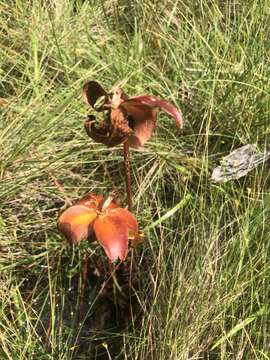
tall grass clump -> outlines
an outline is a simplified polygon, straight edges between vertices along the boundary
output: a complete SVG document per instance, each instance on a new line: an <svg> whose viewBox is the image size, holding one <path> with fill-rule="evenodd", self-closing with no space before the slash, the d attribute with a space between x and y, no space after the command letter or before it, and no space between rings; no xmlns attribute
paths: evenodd
<svg viewBox="0 0 270 360"><path fill-rule="evenodd" d="M267 1L158 1L67 1L63 0L37 1L0 1L0 112L0 359L146 359L159 360L223 359L270 359L269 291L270 275L270 187L269 160L243 178L223 184L210 182L211 172L222 157L241 145L255 143L261 151L270 147L269 101L270 97L270 54L268 34L270 26L269 5ZM82 85L89 79L96 79L107 89L119 84L130 95L150 93L166 98L182 109L185 125L183 134L176 133L172 119L160 114L156 133L142 151L132 151L134 210L145 238L144 244L130 253L136 259L136 286L133 294L137 303L136 312L122 321L117 295L124 296L118 288L110 302L104 300L102 274L89 277L82 304L80 294L83 285L82 266L85 246L74 248L64 242L56 227L58 215L70 202L74 202L88 192L108 193L108 189L117 188L120 198L125 198L121 148L109 149L87 138L82 125L88 111L80 97ZM89 266L95 269L95 258L99 259L104 270L108 265L102 252L93 245L90 249ZM77 321L79 311L83 313L82 321Z"/></svg>

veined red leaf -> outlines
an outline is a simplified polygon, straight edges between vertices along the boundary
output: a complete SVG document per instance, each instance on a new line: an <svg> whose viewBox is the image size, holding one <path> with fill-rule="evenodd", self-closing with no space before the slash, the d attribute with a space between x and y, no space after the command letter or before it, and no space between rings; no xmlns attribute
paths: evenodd
<svg viewBox="0 0 270 360"><path fill-rule="evenodd" d="M112 122L112 118L110 121L110 126L108 126L107 122L104 122L103 126L99 128L95 128L95 117L89 115L87 120L84 122L85 129L89 137L90 137L95 141L99 143L101 143L109 147L112 147L121 144L126 138L126 133L120 132L119 129L114 127ZM110 116L116 112L120 110L118 109L114 109L110 112Z"/></svg>
<svg viewBox="0 0 270 360"><path fill-rule="evenodd" d="M75 204L78 205L83 205L89 208L90 209L96 210L99 209L100 204L103 200L103 196L92 193L86 195Z"/></svg>
<svg viewBox="0 0 270 360"><path fill-rule="evenodd" d="M181 111L174 106L173 104L168 101L152 95L143 95L139 96L136 96L131 98L126 102L130 101L135 100L140 102L151 107L156 107L160 108L173 117L175 118L176 124L178 128L182 128L183 126L183 121Z"/></svg>
<svg viewBox="0 0 270 360"><path fill-rule="evenodd" d="M96 211L92 210L85 206L81 205L74 205L69 208L62 213L58 221L58 228L72 244L78 244L82 240L89 238L91 234L91 229L93 221L96 219L97 215Z"/></svg>
<svg viewBox="0 0 270 360"><path fill-rule="evenodd" d="M137 148L142 147L145 143L151 136L156 127L156 123L157 113L155 109L148 106L138 101L132 100L125 101L121 103L120 108L124 109L128 119L130 128L133 129L133 133L128 137L129 146Z"/></svg>
<svg viewBox="0 0 270 360"><path fill-rule="evenodd" d="M127 209L121 208L117 207L119 208L112 209L110 212L110 217L117 218L127 226L130 231L134 232L138 232L138 225L136 220L133 214L129 211Z"/></svg>
<svg viewBox="0 0 270 360"><path fill-rule="evenodd" d="M127 226L128 230L128 236L132 242L133 246L134 246L138 245L141 241L141 237L140 237L138 225L137 221L135 217L131 212L126 209L122 208L116 208L111 211L110 212L110 216L114 218L117 218Z"/></svg>
<svg viewBox="0 0 270 360"><path fill-rule="evenodd" d="M88 81L83 87L82 96L84 101L89 105L93 107L96 111L100 111L103 110L104 105L107 101L108 95L107 93L98 82L94 81ZM104 100L102 104L97 108L95 106L96 102L102 97L104 97Z"/></svg>
<svg viewBox="0 0 270 360"><path fill-rule="evenodd" d="M103 196L92 193L88 193L90 194L85 195L82 199L77 202L76 205L83 205L89 208L90 209L101 211L109 209L114 209L119 207L118 205L114 199L115 198L111 196L109 202L108 199L110 198L104 198ZM108 202L105 205L106 205L104 208L104 202Z"/></svg>
<svg viewBox="0 0 270 360"><path fill-rule="evenodd" d="M93 226L96 237L99 242L104 249L109 259L113 262L119 258L120 260L124 260L127 254L128 246L128 226L119 219L107 214L96 219Z"/></svg>

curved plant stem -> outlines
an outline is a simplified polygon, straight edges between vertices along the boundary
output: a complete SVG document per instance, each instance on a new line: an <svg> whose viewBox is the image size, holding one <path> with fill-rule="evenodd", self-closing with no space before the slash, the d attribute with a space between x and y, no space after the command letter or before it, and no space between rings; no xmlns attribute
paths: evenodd
<svg viewBox="0 0 270 360"><path fill-rule="evenodd" d="M125 172L126 184L127 198L128 206L128 210L131 211L132 211L132 197L131 182L131 178L130 159L129 146L128 141L125 141L123 145L124 159Z"/></svg>

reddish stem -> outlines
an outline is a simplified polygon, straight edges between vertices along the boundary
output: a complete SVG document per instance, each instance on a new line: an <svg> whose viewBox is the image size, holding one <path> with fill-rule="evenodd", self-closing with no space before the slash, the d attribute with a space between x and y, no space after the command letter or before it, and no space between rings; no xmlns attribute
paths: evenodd
<svg viewBox="0 0 270 360"><path fill-rule="evenodd" d="M132 198L131 179L130 158L129 149L129 145L128 141L125 141L123 145L124 161L125 170L126 186L127 195L128 209L130 211L132 211Z"/></svg>

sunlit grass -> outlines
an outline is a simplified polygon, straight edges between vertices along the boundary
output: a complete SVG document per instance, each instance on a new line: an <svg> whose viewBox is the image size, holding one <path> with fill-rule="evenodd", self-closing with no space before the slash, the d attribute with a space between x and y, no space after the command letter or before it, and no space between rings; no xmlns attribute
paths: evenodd
<svg viewBox="0 0 270 360"><path fill-rule="evenodd" d="M0 359L170 359L174 360L209 359L270 359L269 299L270 272L269 268L270 200L269 164L265 163L240 180L220 185L212 183L209 179L220 158L234 148L249 143L257 143L262 150L269 146L270 55L268 35L270 24L269 4L265 1L229 2L151 1L54 1L0 1L1 48L0 93L0 199ZM56 226L57 216L67 205L67 199L75 201L87 192L106 194L117 188L121 202L125 205L124 178L121 147L108 149L87 138L83 128L83 121L88 111L80 96L82 85L88 79L96 79L108 90L117 85L122 85L127 94L151 93L168 99L181 108L185 121L183 134L178 133L173 120L160 112L156 133L142 151L132 150L134 209L146 241L137 249L132 251L136 284L133 291L138 303L137 314L132 314L125 325L117 322L118 314L112 317L102 296L102 281L90 278L84 301L84 319L78 324L82 283L81 267L86 245L72 249L61 237ZM109 269L101 249L93 244L90 248L90 267L100 258L104 271ZM64 193L55 185L55 179L62 185Z"/></svg>

